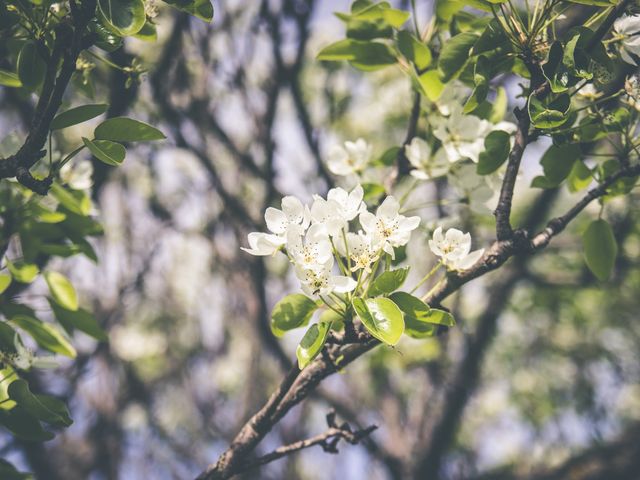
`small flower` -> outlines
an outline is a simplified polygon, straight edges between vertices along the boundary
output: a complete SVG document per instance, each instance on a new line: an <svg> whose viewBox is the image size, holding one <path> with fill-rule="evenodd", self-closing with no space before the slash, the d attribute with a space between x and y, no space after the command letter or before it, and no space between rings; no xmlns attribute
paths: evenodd
<svg viewBox="0 0 640 480"><path fill-rule="evenodd" d="M58 364L53 357L36 357L33 351L24 346L17 332L14 337L14 345L16 352L15 354L7 354L2 352L1 357L16 368L22 370L28 370L32 367L39 368L53 368L58 366Z"/></svg>
<svg viewBox="0 0 640 480"><path fill-rule="evenodd" d="M317 270L320 267L327 264L333 266L333 260L332 247L329 241L326 229L323 224L313 224L303 237L301 228L291 228L287 235L287 251L292 261L297 268Z"/></svg>
<svg viewBox="0 0 640 480"><path fill-rule="evenodd" d="M272 233L279 235L285 235L291 225L300 225L306 229L309 224L309 216L307 211L300 200L292 196L284 196L281 202L282 210L271 207L267 208L265 215L265 219L267 227Z"/></svg>
<svg viewBox="0 0 640 480"><path fill-rule="evenodd" d="M353 278L345 276L332 275L332 259L317 270L311 269L306 269L296 266L296 274L301 283L303 291L308 295L313 296L325 296L331 293L347 293L353 291L357 284Z"/></svg>
<svg viewBox="0 0 640 480"><path fill-rule="evenodd" d="M450 229L443 235L442 231L442 227L438 227L433 234L433 239L429 241L429 246L432 252L437 256L441 257L443 264L451 269L460 271L468 269L476 263L484 253L484 248L470 252L471 244L471 237L469 233L464 234L463 232L454 228Z"/></svg>
<svg viewBox="0 0 640 480"><path fill-rule="evenodd" d="M372 148L364 139L360 138L354 142L348 141L344 143L344 148L338 145L331 147L327 164L330 171L335 174L344 176L359 172L363 170L369 162L372 152Z"/></svg>
<svg viewBox="0 0 640 480"><path fill-rule="evenodd" d="M420 222L420 216L406 217L399 214L400 206L398 202L393 196L389 196L383 202L377 210L375 215L367 211L361 213L359 217L360 223L365 232L371 235L375 242L380 242L382 249L395 259L395 254L393 248L408 244L412 231L417 228Z"/></svg>
<svg viewBox="0 0 640 480"><path fill-rule="evenodd" d="M640 56L640 15L631 16L625 15L616 20L613 27L614 31L621 37L622 41L621 50L620 52L622 60L632 65L637 66L637 60L633 58Z"/></svg>
<svg viewBox="0 0 640 480"><path fill-rule="evenodd" d="M327 197L328 202L334 201L339 207L338 213L347 222L352 220L358 216L361 212L366 210L366 206L363 201L364 193L362 186L358 184L350 193L340 187L329 190Z"/></svg>
<svg viewBox="0 0 640 480"><path fill-rule="evenodd" d="M305 208L300 200L292 196L285 196L281 201L282 210L271 207L267 208L265 215L265 220L267 227L272 233L252 232L248 234L248 240L250 248L241 247L241 249L255 256L267 256L275 254L279 249L287 243L287 232L292 228L305 230L309 226L310 220L309 210Z"/></svg>
<svg viewBox="0 0 640 480"><path fill-rule="evenodd" d="M351 269L352 273L363 268L366 273L372 273L371 265L379 258L381 250L381 245L375 243L373 237L361 231L357 234L350 232L346 234L346 247L344 241L338 243L337 249L342 256L348 256L353 263Z"/></svg>
<svg viewBox="0 0 640 480"><path fill-rule="evenodd" d="M90 161L84 160L72 166L71 162L66 163L60 170L59 174L61 180L74 190L87 190L91 188L92 184L93 167Z"/></svg>
<svg viewBox="0 0 640 480"><path fill-rule="evenodd" d="M405 155L414 168L410 173L414 177L422 180L426 180L439 177L444 175L448 172L450 165L443 149L439 149L432 159L432 153L431 148L426 141L415 136L410 143L405 146Z"/></svg>
<svg viewBox="0 0 640 480"><path fill-rule="evenodd" d="M472 115L463 115L461 108L454 108L449 117L436 120L435 123L434 135L440 140L449 162L453 163L466 158L470 159L476 164L479 160L479 155L484 149L484 139L492 129L491 123Z"/></svg>
<svg viewBox="0 0 640 480"><path fill-rule="evenodd" d="M267 256L275 254L282 246L286 244L286 238L276 235L259 232L252 232L248 234L248 241L251 248L241 247L242 250L254 256Z"/></svg>

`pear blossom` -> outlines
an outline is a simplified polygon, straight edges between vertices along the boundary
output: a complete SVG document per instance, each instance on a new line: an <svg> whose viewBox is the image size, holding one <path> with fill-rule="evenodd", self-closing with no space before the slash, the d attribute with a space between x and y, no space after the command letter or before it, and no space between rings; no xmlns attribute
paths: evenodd
<svg viewBox="0 0 640 480"><path fill-rule="evenodd" d="M242 250L254 256L267 256L274 255L282 246L286 244L286 238L277 235L259 232L252 232L248 234L249 248L241 247Z"/></svg>
<svg viewBox="0 0 640 480"><path fill-rule="evenodd" d="M304 228L308 227L309 223L309 216L307 211L300 200L293 196L284 196L281 202L282 210L271 207L267 208L265 215L266 224L268 229L275 234L280 235L285 235L290 226L295 225L300 225Z"/></svg>
<svg viewBox="0 0 640 480"><path fill-rule="evenodd" d="M361 225L365 232L371 235L375 241L379 241L383 250L395 258L394 248L408 244L412 231L417 228L420 222L420 217L416 216L408 217L399 214L400 204L393 196L389 196L383 202L377 210L375 215L367 211L360 213L359 220Z"/></svg>
<svg viewBox="0 0 640 480"><path fill-rule="evenodd" d="M333 258L332 247L329 241L326 229L323 224L313 224L303 237L301 227L290 229L287 235L287 251L293 263L299 268L316 270L321 267L328 264L333 266Z"/></svg>
<svg viewBox="0 0 640 480"><path fill-rule="evenodd" d="M0 352L0 360L3 360L12 365L16 368L22 370L28 370L32 367L39 368L53 368L58 366L58 363L55 361L53 356L43 357L37 357L32 350L24 346L17 332L14 336L14 343L15 353L10 353Z"/></svg>
<svg viewBox="0 0 640 480"><path fill-rule="evenodd" d="M68 162L63 165L59 172L60 179L74 190L87 190L91 188L92 184L93 167L90 161L84 160L75 164Z"/></svg>
<svg viewBox="0 0 640 480"><path fill-rule="evenodd" d="M433 237L429 242L429 246L431 250L435 255L440 257L444 265L453 270L466 270L473 266L483 255L485 249L480 249L470 252L471 246L471 237L469 233L465 233L455 228L448 229L444 235L442 231L442 227L438 227L433 233Z"/></svg>
<svg viewBox="0 0 640 480"><path fill-rule="evenodd" d="M405 146L405 155L414 168L410 173L417 179L426 180L439 177L445 175L448 171L450 167L444 150L440 149L432 156L431 148L426 141L418 137L414 137L410 143Z"/></svg>
<svg viewBox="0 0 640 480"><path fill-rule="evenodd" d="M366 210L366 206L363 201L364 193L363 187L358 184L350 193L340 187L329 190L327 197L327 201L335 201L339 207L339 213L345 221L350 221L357 217L361 212Z"/></svg>
<svg viewBox="0 0 640 480"><path fill-rule="evenodd" d="M495 174L481 176L477 174L476 166L471 163L466 163L451 171L448 177L451 186L467 201L470 208L475 212L481 214L490 214L491 210L486 204L494 195L494 189L489 182L499 174Z"/></svg>
<svg viewBox="0 0 640 480"><path fill-rule="evenodd" d="M301 282L302 288L305 293L310 296L325 296L331 293L347 293L353 291L357 285L355 280L350 277L338 275L333 275L332 271L333 259L323 265L318 269L306 269L296 265L296 275Z"/></svg>
<svg viewBox="0 0 640 480"><path fill-rule="evenodd" d="M333 237L337 237L341 235L343 230L347 228L347 221L344 216L340 205L335 199L328 200L314 194L314 199L310 211L310 215L311 219L314 224L322 224L326 230L327 234Z"/></svg>
<svg viewBox="0 0 640 480"><path fill-rule="evenodd" d="M613 27L614 31L620 36L622 40L620 53L622 60L629 64L636 66L638 65L637 60L633 57L640 57L640 15L635 15L631 16L625 15L615 20Z"/></svg>
<svg viewBox="0 0 640 480"><path fill-rule="evenodd" d="M346 242L339 242L337 248L340 254L344 256L348 256L353 263L350 270L353 272L363 269L367 273L372 273L371 265L380 257L381 249L379 242L375 242L372 236L360 231L357 234L350 232L346 234Z"/></svg>
<svg viewBox="0 0 640 480"><path fill-rule="evenodd" d="M364 139L360 138L354 142L348 141L344 142L344 147L337 145L333 146L330 150L327 164L330 171L335 174L344 176L359 172L365 168L371 158L372 152L372 147Z"/></svg>
<svg viewBox="0 0 640 480"><path fill-rule="evenodd" d="M272 233L252 232L248 234L248 240L250 248L241 247L241 249L255 256L267 256L275 254L279 249L287 243L287 232L293 227L305 230L309 225L310 221L310 215L308 209L304 207L301 201L295 197L291 196L284 196L281 202L282 210L271 207L267 208L265 215L265 220L267 227Z"/></svg>
<svg viewBox="0 0 640 480"><path fill-rule="evenodd" d="M479 160L479 155L484 149L484 139L492 130L492 125L488 121L472 115L464 115L461 108L453 108L450 117L434 119L434 136L440 140L449 162L453 163L466 158L470 159L476 164Z"/></svg>

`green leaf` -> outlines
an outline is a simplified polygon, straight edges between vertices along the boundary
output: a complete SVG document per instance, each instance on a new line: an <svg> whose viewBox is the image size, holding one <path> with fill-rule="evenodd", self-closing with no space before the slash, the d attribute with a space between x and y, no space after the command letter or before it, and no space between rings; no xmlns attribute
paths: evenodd
<svg viewBox="0 0 640 480"><path fill-rule="evenodd" d="M150 21L147 20L142 29L134 35L134 37L144 41L151 42L155 42L157 39L157 32L156 25Z"/></svg>
<svg viewBox="0 0 640 480"><path fill-rule="evenodd" d="M20 407L17 406L7 411L0 409L0 423L11 432L18 437L24 440L31 441L38 441L40 442L50 440L54 438L54 433L44 430L39 421Z"/></svg>
<svg viewBox="0 0 640 480"><path fill-rule="evenodd" d="M365 300L356 297L353 301L353 306L360 320L371 334L373 336L382 342L389 345L395 345L400 339L404 330L405 326L402 313L393 301L387 298L373 298Z"/></svg>
<svg viewBox="0 0 640 480"><path fill-rule="evenodd" d="M166 138L162 132L154 127L140 121L124 117L117 117L108 119L96 127L94 133L95 139L108 140L115 142L124 142L147 141L161 140Z"/></svg>
<svg viewBox="0 0 640 480"><path fill-rule="evenodd" d="M433 324L426 321L431 310L429 306L417 297L405 292L396 292L391 294L390 298L404 314L405 332L410 337L419 339L433 336L438 329Z"/></svg>
<svg viewBox="0 0 640 480"><path fill-rule="evenodd" d="M29 473L20 472L11 464L4 459L0 459L0 478L7 480L29 480L34 477Z"/></svg>
<svg viewBox="0 0 640 480"><path fill-rule="evenodd" d="M13 278L17 281L21 283L30 283L34 281L37 276L39 272L38 266L34 264L26 263L21 260L12 263L9 259L6 259L7 266Z"/></svg>
<svg viewBox="0 0 640 480"><path fill-rule="evenodd" d="M407 31L403 30L398 33L397 42L398 49L407 60L414 63L417 69L421 71L428 67L432 61L432 55L428 46L423 43Z"/></svg>
<svg viewBox="0 0 640 480"><path fill-rule="evenodd" d="M210 0L162 0L166 3L174 8L178 9L207 22L211 22L214 15L214 9Z"/></svg>
<svg viewBox="0 0 640 480"><path fill-rule="evenodd" d="M93 314L86 310L79 308L75 311L67 310L61 306L52 299L48 299L56 319L70 335L77 329L100 341L107 341L108 337L105 331L99 325Z"/></svg>
<svg viewBox="0 0 640 480"><path fill-rule="evenodd" d="M36 90L43 81L46 73L46 64L44 60L39 54L37 44L33 41L27 41L23 46L18 56L17 63L17 71L19 79L23 86L31 91Z"/></svg>
<svg viewBox="0 0 640 480"><path fill-rule="evenodd" d="M78 299L75 289L69 280L63 275L57 272L50 271L45 272L44 276L54 300L62 307L68 310L74 311L78 310Z"/></svg>
<svg viewBox="0 0 640 480"><path fill-rule="evenodd" d="M368 291L368 295L372 297L389 294L398 289L403 284L407 277L409 272L409 267L393 270L384 272L375 279Z"/></svg>
<svg viewBox="0 0 640 480"><path fill-rule="evenodd" d="M146 21L146 18L143 0L98 0L98 17L103 24L109 29L121 36L128 36L133 35L142 29Z"/></svg>
<svg viewBox="0 0 640 480"><path fill-rule="evenodd" d="M364 194L363 198L365 202L374 202L386 193L384 186L374 183L363 183L362 185Z"/></svg>
<svg viewBox="0 0 640 480"><path fill-rule="evenodd" d="M331 322L320 322L310 326L301 340L296 350L296 354L298 361L298 365L301 370L305 368L320 352L322 349L331 326Z"/></svg>
<svg viewBox="0 0 640 480"><path fill-rule="evenodd" d="M535 127L542 129L552 129L562 125L570 118L567 116L570 106L570 97L566 94L562 94L550 103L546 105L531 94L529 98L528 107L530 119Z"/></svg>
<svg viewBox="0 0 640 480"><path fill-rule="evenodd" d="M302 294L290 294L281 299L274 307L271 314L271 329L274 335L281 337L284 332L301 327L307 324L314 312L318 307L316 302Z"/></svg>
<svg viewBox="0 0 640 480"><path fill-rule="evenodd" d="M503 120L507 110L508 104L508 99L505 87L498 87L495 100L494 100L489 118L489 122L496 124Z"/></svg>
<svg viewBox="0 0 640 480"><path fill-rule="evenodd" d="M56 130L65 128L82 123L103 114L108 108L108 104L92 104L88 105L84 105L73 108L59 114L54 118L49 129Z"/></svg>
<svg viewBox="0 0 640 480"><path fill-rule="evenodd" d="M604 219L599 219L590 223L583 236L584 255L586 263L589 268L599 280L604 281L609 278L614 267L618 249L617 243L610 225Z"/></svg>
<svg viewBox="0 0 640 480"><path fill-rule="evenodd" d="M10 384L8 388L9 397L14 401L27 413L41 421L57 426L68 426L73 423L64 404L58 400L52 397L41 395L36 396L30 390L27 382L22 379L18 379Z"/></svg>
<svg viewBox="0 0 640 480"><path fill-rule="evenodd" d="M438 63L438 68L442 81L446 83L458 77L469 59L469 54L471 49L480 36L475 33L469 32L465 32L455 36L445 42L441 51Z"/></svg>
<svg viewBox="0 0 640 480"><path fill-rule="evenodd" d="M450 313L443 310L437 309L431 309L428 316L425 320L430 323L444 326L451 327L455 325L455 321L453 317Z"/></svg>
<svg viewBox="0 0 640 480"><path fill-rule="evenodd" d="M11 275L5 274L0 274L0 294L2 294L9 286L12 280L12 279Z"/></svg>
<svg viewBox="0 0 640 480"><path fill-rule="evenodd" d="M507 160L510 150L510 136L506 131L497 130L489 133L484 141L485 150L480 153L476 172L480 175L486 175L494 172Z"/></svg>
<svg viewBox="0 0 640 480"><path fill-rule="evenodd" d="M543 167L545 176L551 184L559 185L569 174L575 162L581 157L581 153L579 145L575 144L564 144L559 146L553 145L543 154L540 162Z"/></svg>
<svg viewBox="0 0 640 480"><path fill-rule="evenodd" d="M42 322L34 317L26 315L19 315L12 318L10 322L14 325L29 333L40 346L52 352L61 354L71 358L75 358L77 354L75 349L63 335L51 325Z"/></svg>
<svg viewBox="0 0 640 480"><path fill-rule="evenodd" d="M11 72L1 69L0 70L0 85L11 87L21 87L22 83L16 73Z"/></svg>
<svg viewBox="0 0 640 480"><path fill-rule="evenodd" d="M445 86L440 79L439 75L437 70L430 70L418 76L418 82L422 90L429 100L433 102L437 101L440 97L443 91Z"/></svg>
<svg viewBox="0 0 640 480"><path fill-rule="evenodd" d="M91 198L83 192L79 191L68 190L54 181L50 191L54 198L65 208L71 212L84 217L90 213L91 209ZM68 216L64 224L73 223L68 214L64 213Z"/></svg>
<svg viewBox="0 0 640 480"><path fill-rule="evenodd" d="M83 143L95 157L104 163L111 166L119 166L124 161L126 154L126 149L122 144L107 140L90 140L86 137L82 137Z"/></svg>
<svg viewBox="0 0 640 480"><path fill-rule="evenodd" d="M396 63L396 58L389 46L385 44L371 41L367 42L350 39L345 39L330 45L321 50L317 56L317 60L334 61L348 61L355 67L362 70L367 71L377 70Z"/></svg>
<svg viewBox="0 0 640 480"><path fill-rule="evenodd" d="M573 164L572 169L567 178L567 185L570 192L574 193L586 188L592 183L593 179L590 169L585 165L583 161L579 160Z"/></svg>

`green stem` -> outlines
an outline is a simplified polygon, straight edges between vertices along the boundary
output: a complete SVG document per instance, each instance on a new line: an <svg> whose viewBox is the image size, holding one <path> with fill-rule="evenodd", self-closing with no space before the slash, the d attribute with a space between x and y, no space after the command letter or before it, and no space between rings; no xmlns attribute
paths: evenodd
<svg viewBox="0 0 640 480"><path fill-rule="evenodd" d="M441 260L423 277L409 293L413 294L417 289L421 286L431 277L436 273L443 264Z"/></svg>

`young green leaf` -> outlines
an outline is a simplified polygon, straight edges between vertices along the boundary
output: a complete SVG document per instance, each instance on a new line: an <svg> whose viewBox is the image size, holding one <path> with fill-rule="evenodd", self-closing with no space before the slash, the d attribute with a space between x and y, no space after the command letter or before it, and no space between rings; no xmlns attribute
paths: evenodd
<svg viewBox="0 0 640 480"><path fill-rule="evenodd" d="M82 123L98 116L106 112L108 105L106 104L91 104L89 105L84 105L73 108L59 114L52 120L50 127L51 130L56 130Z"/></svg>
<svg viewBox="0 0 640 480"><path fill-rule="evenodd" d="M440 97L443 91L445 86L440 79L438 71L434 69L435 70L430 70L422 74L418 77L418 82L422 90L429 100L433 102L437 101Z"/></svg>
<svg viewBox="0 0 640 480"><path fill-rule="evenodd" d="M11 383L8 388L8 396L26 412L41 421L57 426L69 426L72 422L67 411L64 414L58 413L62 407L66 411L66 407L59 401L51 397L39 396L34 395L30 390L27 382L21 378ZM57 405L54 409L49 408L50 405ZM43 404L42 398L47 398Z"/></svg>
<svg viewBox="0 0 640 480"><path fill-rule="evenodd" d="M2 294L9 286L12 280L12 279L11 275L5 274L0 274L0 294Z"/></svg>
<svg viewBox="0 0 640 480"><path fill-rule="evenodd" d="M319 306L316 302L302 294L290 294L281 299L274 307L271 316L271 329L274 335L281 336L287 331L304 326L308 323L314 312Z"/></svg>
<svg viewBox="0 0 640 480"><path fill-rule="evenodd" d="M29 414L18 405L10 410L4 410L0 409L0 423L12 433L23 440L41 442L49 440L55 437L53 433L43 429L41 423L34 417Z"/></svg>
<svg viewBox="0 0 640 480"><path fill-rule="evenodd" d="M59 184L54 182L50 190L52 195L60 204L63 207L69 211L80 216L85 217L91 212L91 198L83 192L79 191L69 191ZM65 224L72 224L74 223L69 214L65 212L68 218Z"/></svg>
<svg viewBox="0 0 640 480"><path fill-rule="evenodd" d="M540 162L543 167L546 178L553 184L558 185L567 178L573 166L574 162L581 157L581 152L578 144L565 144L560 146L552 145L543 155Z"/></svg>
<svg viewBox="0 0 640 480"><path fill-rule="evenodd" d="M45 272L44 276L54 300L62 307L68 310L73 311L78 310L78 299L75 289L69 280L63 275L57 272L50 271Z"/></svg>
<svg viewBox="0 0 640 480"><path fill-rule="evenodd" d="M22 86L22 83L16 73L11 72L1 69L0 70L0 85L4 86L17 88Z"/></svg>
<svg viewBox="0 0 640 480"><path fill-rule="evenodd" d="M298 365L301 370L305 368L320 352L322 349L331 326L331 322L320 322L310 326L301 340L296 350L296 354L298 361Z"/></svg>
<svg viewBox="0 0 640 480"><path fill-rule="evenodd" d="M579 160L573 164L572 169L567 178L567 185L570 192L574 193L588 187L592 183L593 179L590 169L585 165L583 161Z"/></svg>
<svg viewBox="0 0 640 480"><path fill-rule="evenodd" d="M458 77L464 67L469 59L469 54L471 49L479 37L476 33L468 32L463 32L451 38L444 43L438 62L438 69L440 73L440 77L444 83L446 83Z"/></svg>
<svg viewBox="0 0 640 480"><path fill-rule="evenodd" d="M106 27L121 36L129 36L139 32L144 25L146 20L145 9L143 0L98 0L98 17Z"/></svg>
<svg viewBox="0 0 640 480"><path fill-rule="evenodd" d="M368 295L372 297L388 294L395 291L403 284L407 277L409 271L409 267L400 269L392 270L383 273L374 280L368 291Z"/></svg>
<svg viewBox="0 0 640 480"><path fill-rule="evenodd" d="M83 143L96 158L110 166L119 166L124 161L126 154L126 150L124 146L118 143L108 140L90 140L86 137L82 137Z"/></svg>
<svg viewBox="0 0 640 480"><path fill-rule="evenodd" d="M18 56L17 63L17 72L20 81L25 88L32 91L37 89L39 85L43 82L46 70L46 65L44 60L39 54L37 44L33 41L27 41L23 46Z"/></svg>
<svg viewBox="0 0 640 480"><path fill-rule="evenodd" d="M162 0L167 4L177 9L185 12L207 22L211 22L214 15L214 9L210 0Z"/></svg>
<svg viewBox="0 0 640 480"><path fill-rule="evenodd" d="M116 117L106 120L96 127L94 134L95 138L99 140L108 140L114 142L124 142L147 141L161 140L166 138L164 134L158 129L140 121L124 117Z"/></svg>
<svg viewBox="0 0 640 480"><path fill-rule="evenodd" d="M371 41L361 41L350 39L344 39L326 47L318 53L317 60L334 61L348 61L355 67L362 70L367 71L377 70L396 63L397 61L393 52L387 44Z"/></svg>
<svg viewBox="0 0 640 480"><path fill-rule="evenodd" d="M382 342L389 345L395 345L400 339L404 330L405 326L402 313L393 301L387 298L375 298L364 300L356 297L353 301L353 307L362 323L373 336Z"/></svg>
<svg viewBox="0 0 640 480"><path fill-rule="evenodd" d="M52 299L48 299L50 305L57 321L61 324L67 333L72 334L75 329L77 329L100 341L106 341L108 338L106 333L99 325L93 314L86 310L79 308L75 311L68 310L61 306Z"/></svg>
<svg viewBox="0 0 640 480"><path fill-rule="evenodd" d="M7 266L13 278L17 281L21 283L30 283L34 281L39 272L37 265L23 262L25 261L20 261L12 262L6 259Z"/></svg>
<svg viewBox="0 0 640 480"><path fill-rule="evenodd" d="M77 354L75 349L63 335L51 325L42 322L34 317L26 315L19 315L14 317L10 320L11 324L20 328L30 334L41 347L52 352L61 354L71 358L75 358Z"/></svg>
<svg viewBox="0 0 640 480"><path fill-rule="evenodd" d="M390 298L404 314L405 332L410 337L419 339L433 336L437 329L433 324L426 321L429 316L431 310L429 306L417 297L405 292L396 292L390 295Z"/></svg>
<svg viewBox="0 0 640 480"><path fill-rule="evenodd" d="M416 68L421 71L428 67L431 63L432 59L432 55L430 49L423 43L407 31L403 30L398 33L397 44L399 50L405 58L415 64Z"/></svg>
<svg viewBox="0 0 640 480"><path fill-rule="evenodd" d="M610 225L604 219L599 219L590 223L583 236L584 254L586 263L589 268L599 280L604 281L609 278L613 269L618 249L617 243Z"/></svg>
<svg viewBox="0 0 640 480"><path fill-rule="evenodd" d="M506 131L496 130L488 134L484 141L485 150L480 153L476 172L480 175L486 175L494 172L507 160L510 149L510 136Z"/></svg>

